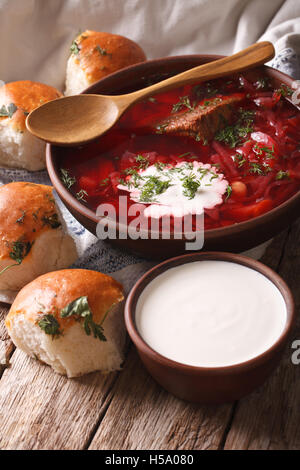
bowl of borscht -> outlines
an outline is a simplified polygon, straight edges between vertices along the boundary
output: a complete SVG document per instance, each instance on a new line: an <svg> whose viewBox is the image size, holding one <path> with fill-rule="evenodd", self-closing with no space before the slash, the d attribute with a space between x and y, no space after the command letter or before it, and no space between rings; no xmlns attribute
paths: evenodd
<svg viewBox="0 0 300 470"><path fill-rule="evenodd" d="M81 147L59 147L47 144L47 168L53 184L63 202L79 222L94 234L106 219L98 208L109 206L115 210L111 243L147 257L164 258L184 253L186 249L186 238L175 236L175 221L189 214L193 230L197 215L202 214L204 229L204 250L240 252L254 247L268 240L291 224L300 214L300 111L292 102L294 91L292 78L270 67L262 66L236 75L185 86L158 94L134 105L123 115L118 123L102 137ZM129 67L98 81L83 93L116 94L129 93L201 64L220 58L212 55L191 55L152 60ZM130 225L137 216L137 205L143 221L154 220L157 228L156 235L146 237L119 236L121 229ZM164 235L165 219L169 224L169 233Z"/></svg>

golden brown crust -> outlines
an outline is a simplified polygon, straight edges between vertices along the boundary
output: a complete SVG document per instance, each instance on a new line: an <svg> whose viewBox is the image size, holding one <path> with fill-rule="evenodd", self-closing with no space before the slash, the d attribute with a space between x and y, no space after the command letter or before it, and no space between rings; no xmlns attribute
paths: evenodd
<svg viewBox="0 0 300 470"><path fill-rule="evenodd" d="M122 287L119 283L109 276L96 271L81 269L66 269L45 274L39 277L27 285L20 291L12 305L6 320L7 327L10 328L11 321L14 316L20 314L24 314L29 321L36 323L46 314L51 314L56 318L60 326L60 331L64 330L73 325L76 320L73 316L69 318L61 318L60 311L71 302L80 297L87 296L89 305L95 323L100 323L111 306L122 301L123 297Z"/></svg>
<svg viewBox="0 0 300 470"><path fill-rule="evenodd" d="M125 37L104 32L87 31L79 35L75 41L79 50L78 54L72 54L86 74L89 81L92 83L114 72L123 68L146 60L145 53L138 44Z"/></svg>
<svg viewBox="0 0 300 470"><path fill-rule="evenodd" d="M24 249L33 243L37 237L43 232L57 228L60 224L52 191L52 187L43 185L25 182L15 182L4 185L0 187L0 259L7 259L13 263L13 259L10 255L14 248L15 243L19 243L24 244ZM30 256L30 249L27 255Z"/></svg>
<svg viewBox="0 0 300 470"><path fill-rule="evenodd" d="M28 113L42 104L60 97L63 95L53 87L40 83L27 80L24 81L18 81L5 84L0 89L0 110L4 105L6 109L12 102L18 109L13 113L12 117L0 117L0 120L9 119L9 124L20 131L24 131L26 127L25 122Z"/></svg>

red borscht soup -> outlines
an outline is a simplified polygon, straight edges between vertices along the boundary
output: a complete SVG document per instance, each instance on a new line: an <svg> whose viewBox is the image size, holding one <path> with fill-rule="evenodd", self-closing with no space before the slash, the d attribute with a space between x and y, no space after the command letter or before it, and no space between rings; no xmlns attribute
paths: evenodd
<svg viewBox="0 0 300 470"><path fill-rule="evenodd" d="M119 196L126 196L127 207L139 202L145 206L144 216L158 218L183 216L187 213L194 215L204 212L205 229L227 226L259 216L282 203L298 191L300 186L300 112L284 98L294 93L285 84L274 91L266 77L251 82L242 76L232 79L215 80L193 86L189 85L154 96L133 106L114 127L97 141L80 148L66 150L60 169L62 181L77 199L94 211L103 203L111 203L119 213Z"/></svg>

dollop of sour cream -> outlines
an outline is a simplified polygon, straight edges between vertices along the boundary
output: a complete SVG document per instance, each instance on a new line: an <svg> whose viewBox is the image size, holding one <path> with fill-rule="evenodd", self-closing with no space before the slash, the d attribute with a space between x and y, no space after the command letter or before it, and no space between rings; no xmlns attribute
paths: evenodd
<svg viewBox="0 0 300 470"><path fill-rule="evenodd" d="M150 347L165 357L184 364L201 367L215 367L228 366L249 360L259 355L271 347L280 336L285 327L287 315L285 302L280 292L272 282L257 271L236 263L213 260L206 260L188 263L169 269L151 281L140 295L136 309L136 325L141 336Z"/></svg>
<svg viewBox="0 0 300 470"><path fill-rule="evenodd" d="M223 174L217 173L216 167L196 161L190 162L184 161L174 166L162 164L151 165L144 169L134 172L124 184L119 184L118 188L122 190L129 191L131 200L138 203L149 204L144 211L144 215L147 217L157 218L168 215L172 215L175 217L182 217L189 214L202 214L205 208L210 209L223 202L222 197L228 188L228 183Z"/></svg>

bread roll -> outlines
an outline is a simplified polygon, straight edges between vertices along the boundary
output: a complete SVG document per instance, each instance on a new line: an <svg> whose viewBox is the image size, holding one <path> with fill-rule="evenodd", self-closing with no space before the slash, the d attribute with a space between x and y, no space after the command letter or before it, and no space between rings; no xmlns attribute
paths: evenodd
<svg viewBox="0 0 300 470"><path fill-rule="evenodd" d="M50 86L35 82L29 81L17 81L3 85L0 89L0 166L5 167L21 168L33 171L40 170L45 167L45 143L30 134L26 127L25 123L27 115L34 109L44 103L57 98L62 94L54 88Z"/></svg>
<svg viewBox="0 0 300 470"><path fill-rule="evenodd" d="M71 46L71 55L67 62L66 81L66 95L78 94L93 83L110 74L123 68L146 60L145 54L141 47L131 40L125 37L108 33L91 31L87 30L76 37Z"/></svg>
<svg viewBox="0 0 300 470"><path fill-rule="evenodd" d="M58 269L68 267L77 259L77 251L73 239L66 232L65 225L54 200L51 186L22 182L14 182L0 187L0 290L16 291L41 274Z"/></svg>
<svg viewBox="0 0 300 470"><path fill-rule="evenodd" d="M95 271L80 269L70 269L48 273L36 279L21 290L12 305L6 320L8 332L16 346L23 350L29 355L51 366L56 372L72 377L80 376L87 373L98 370L108 372L119 369L123 360L123 350L125 342L125 330L120 303L123 299L122 286L110 276Z"/></svg>

